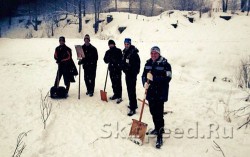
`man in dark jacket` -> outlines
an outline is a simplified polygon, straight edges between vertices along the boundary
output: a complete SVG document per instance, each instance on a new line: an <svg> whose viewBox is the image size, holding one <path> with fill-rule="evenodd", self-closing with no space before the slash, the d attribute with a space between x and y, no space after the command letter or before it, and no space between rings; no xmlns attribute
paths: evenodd
<svg viewBox="0 0 250 157"><path fill-rule="evenodd" d="M119 104L122 100L122 89L121 74L122 76L121 69L122 53L121 49L120 49L115 46L115 42L113 40L109 40L108 43L110 49L106 51L104 58L104 62L107 63L108 63L108 68L110 72L110 76L112 84L113 91L114 95L109 99L114 100L116 99L116 103Z"/></svg>
<svg viewBox="0 0 250 157"><path fill-rule="evenodd" d="M144 86L147 91L146 99L147 99L149 104L150 112L152 116L155 127L155 129L148 133L151 134L157 135L157 139L156 146L158 148L160 148L163 142L162 141L162 134L164 131L164 121L163 117L164 107L164 102L167 102L168 100L169 83L172 77L172 73L171 66L164 57L161 56L159 47L155 46L151 48L151 59L147 60L144 69L142 76L142 81ZM150 80L148 84L147 80Z"/></svg>
<svg viewBox="0 0 250 157"><path fill-rule="evenodd" d="M87 33L84 38L84 42L85 42L83 46L82 47L85 57L86 58L84 58L78 62L79 65L82 64L84 71L84 78L87 90L86 95L88 95L91 97L93 96L95 85L96 71L97 67L98 53L96 48L91 44L90 43L90 37Z"/></svg>
<svg viewBox="0 0 250 157"><path fill-rule="evenodd" d="M55 59L57 64L58 64L58 69L57 74L54 85L56 87L60 86L59 85L59 83L62 76L63 76L64 80L64 85L65 83L67 93L68 93L70 86L70 62L72 59L72 53L70 48L65 45L65 36L64 38L63 36L59 38L59 41L60 45L55 49L54 58Z"/></svg>
<svg viewBox="0 0 250 157"><path fill-rule="evenodd" d="M130 110L128 114L128 116L131 116L135 114L138 107L137 108L136 91L136 87L137 75L139 74L140 70L140 58L138 54L139 50L133 45L131 45L131 39L129 38L125 38L124 43L125 48L124 48L123 52L122 63L122 69L125 74L125 78L126 82L128 95L129 99L129 106Z"/></svg>

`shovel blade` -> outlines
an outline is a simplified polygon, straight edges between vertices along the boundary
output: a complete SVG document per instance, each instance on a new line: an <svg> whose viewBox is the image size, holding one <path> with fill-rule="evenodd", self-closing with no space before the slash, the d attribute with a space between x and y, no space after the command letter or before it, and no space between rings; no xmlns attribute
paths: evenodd
<svg viewBox="0 0 250 157"><path fill-rule="evenodd" d="M147 128L147 124L134 119L131 120L133 120L131 128L129 135L129 139L135 143L139 145L142 145L144 140Z"/></svg>
<svg viewBox="0 0 250 157"><path fill-rule="evenodd" d="M104 101L108 102L107 97L107 92L103 91L104 90L100 90L101 100Z"/></svg>

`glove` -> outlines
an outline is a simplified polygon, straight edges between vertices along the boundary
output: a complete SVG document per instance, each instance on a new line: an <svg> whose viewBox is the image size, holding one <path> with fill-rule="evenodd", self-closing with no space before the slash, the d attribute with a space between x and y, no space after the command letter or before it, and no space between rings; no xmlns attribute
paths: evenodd
<svg viewBox="0 0 250 157"><path fill-rule="evenodd" d="M81 65L82 63L80 59L78 62L78 65Z"/></svg>
<svg viewBox="0 0 250 157"><path fill-rule="evenodd" d="M147 79L151 81L153 81L153 76L150 71L149 73L148 71L147 75Z"/></svg>
<svg viewBox="0 0 250 157"><path fill-rule="evenodd" d="M149 85L147 82L144 84L144 88L147 89L148 89Z"/></svg>

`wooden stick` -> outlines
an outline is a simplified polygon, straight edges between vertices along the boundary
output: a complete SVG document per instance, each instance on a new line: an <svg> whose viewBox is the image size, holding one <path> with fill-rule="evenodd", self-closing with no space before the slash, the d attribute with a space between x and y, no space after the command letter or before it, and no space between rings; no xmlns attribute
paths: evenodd
<svg viewBox="0 0 250 157"><path fill-rule="evenodd" d="M78 94L78 99L80 99L80 85L81 71L81 65L79 65L79 81Z"/></svg>

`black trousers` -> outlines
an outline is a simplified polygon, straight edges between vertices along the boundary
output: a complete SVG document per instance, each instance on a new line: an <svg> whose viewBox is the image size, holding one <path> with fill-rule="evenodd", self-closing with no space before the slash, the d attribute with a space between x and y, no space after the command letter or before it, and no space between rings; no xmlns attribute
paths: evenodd
<svg viewBox="0 0 250 157"><path fill-rule="evenodd" d="M110 71L110 80L111 78L113 92L115 97L120 98L122 98L122 84L121 75L122 75L121 71Z"/></svg>
<svg viewBox="0 0 250 157"><path fill-rule="evenodd" d="M137 75L132 75L126 74L125 78L126 82L128 95L129 99L129 105L131 110L133 110L137 109L136 91L136 87Z"/></svg>
<svg viewBox="0 0 250 157"><path fill-rule="evenodd" d="M54 85L56 87L60 86L59 85L60 80L62 76L63 76L65 87L66 85L66 90L68 91L70 87L70 77L69 70L67 65L60 65L59 64L58 69Z"/></svg>
<svg viewBox="0 0 250 157"><path fill-rule="evenodd" d="M87 67L84 68L84 77L85 83L87 90L88 93L94 93L95 84L96 72L96 64L95 66Z"/></svg>
<svg viewBox="0 0 250 157"><path fill-rule="evenodd" d="M152 101L149 101L149 106L150 112L152 116L153 121L155 126L155 129L159 132L157 133L162 133L162 132L164 129L164 117L163 119L164 115L163 116L164 108L164 101L160 100L156 100Z"/></svg>

